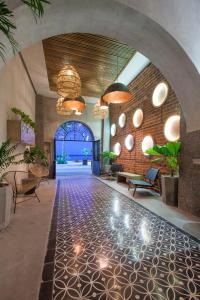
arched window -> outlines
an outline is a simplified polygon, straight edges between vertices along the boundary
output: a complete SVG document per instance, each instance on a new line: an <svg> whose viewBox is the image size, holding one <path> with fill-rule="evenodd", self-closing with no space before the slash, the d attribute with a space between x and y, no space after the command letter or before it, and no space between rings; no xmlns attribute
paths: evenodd
<svg viewBox="0 0 200 300"><path fill-rule="evenodd" d="M92 132L88 126L80 122L76 121L69 121L64 123L56 130L55 137L56 140L75 141L85 141L89 142L94 141L93 133Z"/></svg>

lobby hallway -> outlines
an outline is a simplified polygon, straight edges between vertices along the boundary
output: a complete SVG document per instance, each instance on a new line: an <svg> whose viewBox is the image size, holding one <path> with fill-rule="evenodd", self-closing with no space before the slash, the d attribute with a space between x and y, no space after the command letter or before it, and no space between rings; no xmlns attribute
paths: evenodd
<svg viewBox="0 0 200 300"><path fill-rule="evenodd" d="M52 220L47 252L43 272L39 300L63 300L80 299L89 300L93 299L104 300L140 299L179 300L189 299L194 300L200 299L200 262L199 241L185 233L132 200L101 182L94 177L88 176L73 177L59 180Z"/></svg>

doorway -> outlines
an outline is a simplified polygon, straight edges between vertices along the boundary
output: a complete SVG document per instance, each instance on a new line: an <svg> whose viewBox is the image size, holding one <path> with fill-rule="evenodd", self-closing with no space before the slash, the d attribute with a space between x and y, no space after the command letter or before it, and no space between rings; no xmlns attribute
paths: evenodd
<svg viewBox="0 0 200 300"><path fill-rule="evenodd" d="M93 147L94 137L92 132L90 128L85 124L81 122L77 121L69 121L62 124L57 130L55 136L55 151L56 173L56 177L64 176L81 175L88 175L92 174L93 151Z"/></svg>

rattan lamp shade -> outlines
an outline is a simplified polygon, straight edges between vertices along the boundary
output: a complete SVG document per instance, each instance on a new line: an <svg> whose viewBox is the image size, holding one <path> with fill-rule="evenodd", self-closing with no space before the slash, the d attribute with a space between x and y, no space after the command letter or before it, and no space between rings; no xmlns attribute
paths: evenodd
<svg viewBox="0 0 200 300"><path fill-rule="evenodd" d="M57 91L60 96L65 97L75 98L79 96L81 93L81 82L80 77L78 73L75 68L71 65L66 65L66 66L62 68L57 77Z"/></svg>
<svg viewBox="0 0 200 300"><path fill-rule="evenodd" d="M83 97L79 96L80 97L72 98L65 98L63 102L63 106L65 110L70 111L68 110L75 111L82 111L84 110L86 106L85 101Z"/></svg>
<svg viewBox="0 0 200 300"><path fill-rule="evenodd" d="M132 96L127 86L121 83L114 83L108 87L105 92L103 96L102 95L103 101L104 101L108 103L112 103L116 104L121 103L125 103L131 100L131 96Z"/></svg>

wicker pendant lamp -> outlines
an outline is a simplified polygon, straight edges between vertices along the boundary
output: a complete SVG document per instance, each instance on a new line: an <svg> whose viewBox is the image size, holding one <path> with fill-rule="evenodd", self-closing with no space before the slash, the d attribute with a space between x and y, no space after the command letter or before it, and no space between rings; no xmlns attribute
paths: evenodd
<svg viewBox="0 0 200 300"><path fill-rule="evenodd" d="M81 82L79 74L73 66L69 64L68 64L64 66L58 74L57 79L57 91L60 96L64 97L75 98L81 95Z"/></svg>
<svg viewBox="0 0 200 300"><path fill-rule="evenodd" d="M112 103L116 104L121 103L125 103L131 100L131 93L126 85L116 82L112 84L105 90L105 91L102 97L103 101L107 102L108 103ZM117 58L117 80L118 78L118 56Z"/></svg>
<svg viewBox="0 0 200 300"><path fill-rule="evenodd" d="M83 97L79 96L80 97L72 98L68 98L68 97L64 99L63 104L64 109L68 111L70 110L76 112L82 112L86 107L85 101Z"/></svg>

